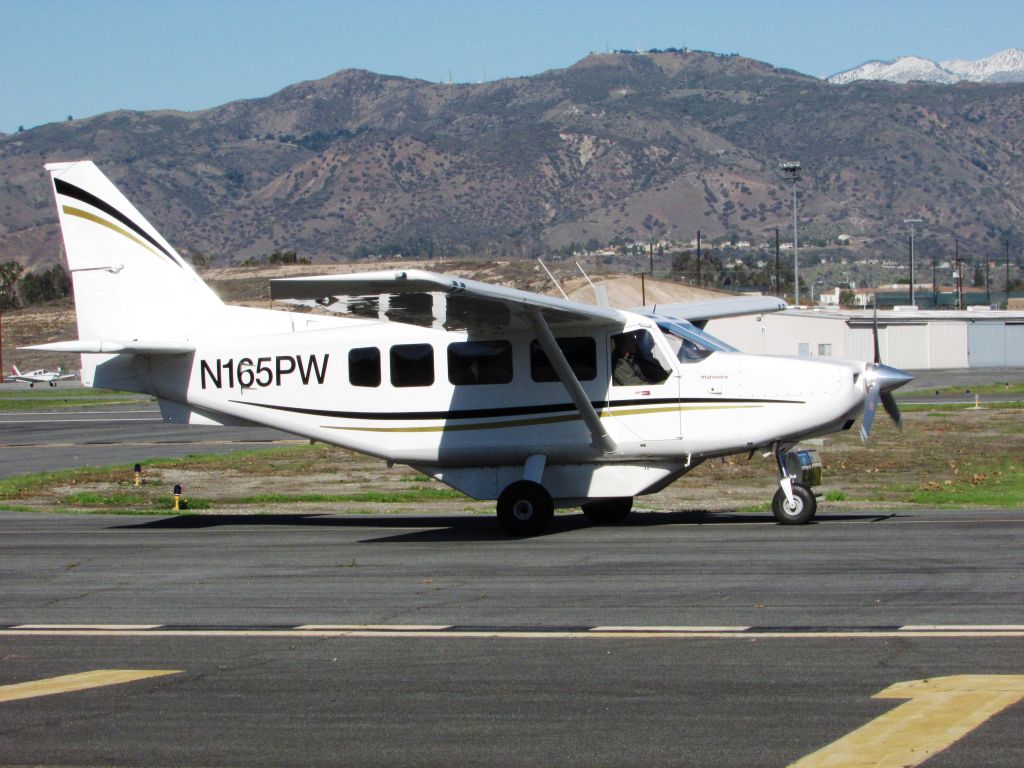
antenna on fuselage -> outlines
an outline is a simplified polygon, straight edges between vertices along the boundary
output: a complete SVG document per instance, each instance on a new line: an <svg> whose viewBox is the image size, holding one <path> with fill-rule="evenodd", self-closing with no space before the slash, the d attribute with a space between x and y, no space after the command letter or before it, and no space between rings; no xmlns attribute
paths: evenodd
<svg viewBox="0 0 1024 768"><path fill-rule="evenodd" d="M607 290L603 287L599 289L591 280L586 272L580 264L576 262L576 266L590 285L594 292L597 306L606 307L610 306L607 294Z"/></svg>
<svg viewBox="0 0 1024 768"><path fill-rule="evenodd" d="M539 256L537 260L542 267L548 276L562 295L567 301L571 301L562 288L557 280L551 272L546 266L542 260Z"/></svg>

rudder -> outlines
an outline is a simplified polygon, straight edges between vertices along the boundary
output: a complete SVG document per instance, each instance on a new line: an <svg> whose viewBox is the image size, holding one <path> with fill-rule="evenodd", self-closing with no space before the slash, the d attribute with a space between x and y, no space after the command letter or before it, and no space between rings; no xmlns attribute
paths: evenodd
<svg viewBox="0 0 1024 768"><path fill-rule="evenodd" d="M223 303L174 249L90 160L46 165L52 181L67 260L74 287L79 339L100 340L128 339L183 340L215 321L223 309Z"/></svg>

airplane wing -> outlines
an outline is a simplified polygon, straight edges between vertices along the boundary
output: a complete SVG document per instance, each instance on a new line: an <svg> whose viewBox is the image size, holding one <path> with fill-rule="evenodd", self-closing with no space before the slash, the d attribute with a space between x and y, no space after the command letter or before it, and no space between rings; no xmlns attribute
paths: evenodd
<svg viewBox="0 0 1024 768"><path fill-rule="evenodd" d="M279 279L270 282L271 298L299 304L319 306L333 311L368 316L416 325L442 327L449 330L467 330L473 333L492 333L530 327L529 314L539 311L549 325L586 324L613 327L627 323L628 315L620 310L577 303L562 299L421 270L400 270Z"/></svg>
<svg viewBox="0 0 1024 768"><path fill-rule="evenodd" d="M686 320L702 328L709 320L716 319L774 312L786 309L788 305L780 298L769 296L740 296L701 302L655 305L652 309L638 308L635 312L669 318Z"/></svg>

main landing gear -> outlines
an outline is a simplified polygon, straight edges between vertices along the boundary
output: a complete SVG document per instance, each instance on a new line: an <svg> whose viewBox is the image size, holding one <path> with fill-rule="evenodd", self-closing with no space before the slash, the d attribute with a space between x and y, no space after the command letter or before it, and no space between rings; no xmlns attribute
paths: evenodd
<svg viewBox="0 0 1024 768"><path fill-rule="evenodd" d="M771 449L776 459L779 472L779 488L774 495L772 502L773 513L778 523L786 525L805 524L813 518L816 512L816 497L810 487L820 481L820 462L815 451L803 451L791 452L792 447L775 443Z"/></svg>
<svg viewBox="0 0 1024 768"><path fill-rule="evenodd" d="M497 501L497 514L499 522L507 532L515 536L533 536L544 532L553 517L554 505L550 494L540 483L524 479L512 483L503 490Z"/></svg>
<svg viewBox="0 0 1024 768"><path fill-rule="evenodd" d="M497 501L497 517L503 528L513 536L533 536L541 534L549 525L553 517L554 503L550 493L541 483L546 463L546 456L539 454L528 457L524 465L523 478L510 483L500 494ZM582 511L590 522L597 525L613 525L621 522L631 513L633 497L602 499L582 504Z"/></svg>

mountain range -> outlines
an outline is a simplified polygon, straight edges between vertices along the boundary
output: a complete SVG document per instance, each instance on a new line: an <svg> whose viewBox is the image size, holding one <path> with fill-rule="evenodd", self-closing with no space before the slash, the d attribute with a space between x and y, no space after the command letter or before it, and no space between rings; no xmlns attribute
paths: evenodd
<svg viewBox="0 0 1024 768"><path fill-rule="evenodd" d="M34 265L59 259L59 235L43 163L92 158L180 251L221 265L288 249L315 261L346 260L370 255L528 257L575 243L670 239L688 243L695 234L765 241L777 226L788 236L793 195L778 170L780 161L800 160L804 177L798 184L802 238L848 234L868 253L905 253L905 217L921 218L917 242L951 244L955 235L964 250L1001 249L1002 239L1020 223L1024 193L1024 83L903 84L862 80L843 86L735 55L673 50L593 54L564 69L479 84L441 84L352 70L293 85L264 98L242 100L201 111L118 111L0 136L0 257Z"/></svg>
<svg viewBox="0 0 1024 768"><path fill-rule="evenodd" d="M977 61L957 60L938 62L915 56L905 56L886 61L872 60L852 69L835 74L828 78L829 82L840 85L860 80L876 80L903 83L918 81L949 84L965 81L994 83L1003 82L1024 82L1024 50L1012 48Z"/></svg>

